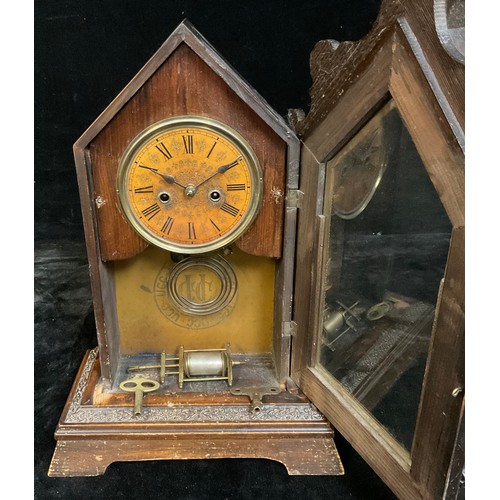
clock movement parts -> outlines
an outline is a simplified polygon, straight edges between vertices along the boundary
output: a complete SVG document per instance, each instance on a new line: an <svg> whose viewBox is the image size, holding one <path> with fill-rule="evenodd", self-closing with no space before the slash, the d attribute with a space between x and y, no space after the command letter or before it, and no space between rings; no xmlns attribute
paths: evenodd
<svg viewBox="0 0 500 500"><path fill-rule="evenodd" d="M349 332L358 333L359 330L368 326L368 322L363 321L374 322L384 318L395 306L398 309L403 309L410 306L405 302L395 297L388 296L386 299L370 306L360 305L361 300L358 300L349 307L338 300L334 302L339 306L336 310L328 308L325 313L323 323L323 344L327 346L331 351L335 350L333 345Z"/></svg>
<svg viewBox="0 0 500 500"><path fill-rule="evenodd" d="M142 406L143 394L159 389L165 382L166 375L177 375L179 388L183 388L185 382L197 382L226 381L228 386L233 386L233 366L244 363L240 361L235 361L232 356L228 342L225 348L219 349L197 349L187 350L181 345L176 356L168 355L163 351L160 356L160 364L133 365L128 367L127 371L133 373L159 369L160 382L137 375L122 382L119 386L122 390L135 393L134 415L140 415ZM251 404L250 411L257 413L263 409L262 397L268 395L278 395L281 391L280 387L276 385L259 386L232 387L230 394L238 396L249 396Z"/></svg>
<svg viewBox="0 0 500 500"><path fill-rule="evenodd" d="M232 358L229 342L224 349L198 349L186 350L182 345L179 347L177 356L167 356L164 351L161 353L160 364L148 365L135 365L128 368L128 372L134 372L155 369L160 369L160 381L164 384L166 375L178 375L178 387L182 389L185 382L227 381L228 386L232 386L233 380L233 366L241 363ZM174 368L176 371L168 371L169 368Z"/></svg>
<svg viewBox="0 0 500 500"><path fill-rule="evenodd" d="M359 300L349 307L345 306L342 302L336 301L339 307L336 311L327 311L323 324L324 343L331 349L333 344L337 341L344 335L351 330L356 331L356 324L362 321L357 312L354 311L355 307L359 304ZM330 339L331 335L335 337L331 341Z"/></svg>

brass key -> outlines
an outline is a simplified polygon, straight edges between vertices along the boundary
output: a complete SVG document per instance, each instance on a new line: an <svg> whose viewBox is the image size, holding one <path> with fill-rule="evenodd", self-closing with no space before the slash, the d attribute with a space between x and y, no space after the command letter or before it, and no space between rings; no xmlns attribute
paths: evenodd
<svg viewBox="0 0 500 500"><path fill-rule="evenodd" d="M249 397L251 402L251 411L256 413L260 412L263 408L262 397L266 395L276 395L281 392L279 387L274 387L264 386L262 387L244 387L234 388L230 390L230 393L234 395L244 395Z"/></svg>
<svg viewBox="0 0 500 500"><path fill-rule="evenodd" d="M120 384L120 389L129 392L135 392L134 415L140 415L141 413L143 397L143 394L147 392L151 392L159 388L160 384L156 381L149 379L142 378L138 377L124 381Z"/></svg>

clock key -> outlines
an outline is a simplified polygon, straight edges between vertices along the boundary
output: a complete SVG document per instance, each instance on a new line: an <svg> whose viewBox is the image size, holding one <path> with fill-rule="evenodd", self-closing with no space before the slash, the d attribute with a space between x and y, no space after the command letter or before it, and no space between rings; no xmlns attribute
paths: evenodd
<svg viewBox="0 0 500 500"><path fill-rule="evenodd" d="M234 395L244 395L249 397L251 402L251 411L255 413L260 412L263 408L262 397L266 395L276 395L281 392L280 388L275 386L271 387L267 386L257 387L250 386L252 387L239 387L231 389L230 393Z"/></svg>
<svg viewBox="0 0 500 500"><path fill-rule="evenodd" d="M135 392L134 413L136 415L140 415L142 410L142 406L143 396L144 393L151 392L159 388L160 384L156 381L139 377L123 381L120 385L120 389L129 392Z"/></svg>

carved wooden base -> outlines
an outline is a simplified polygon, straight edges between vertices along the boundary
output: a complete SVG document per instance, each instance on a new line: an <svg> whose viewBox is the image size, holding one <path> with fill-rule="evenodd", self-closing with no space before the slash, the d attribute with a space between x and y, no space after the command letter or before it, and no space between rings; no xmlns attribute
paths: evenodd
<svg viewBox="0 0 500 500"><path fill-rule="evenodd" d="M103 475L108 465L115 462L171 459L260 458L276 460L284 464L290 475L340 475L344 472L333 438L333 432L327 420L305 399L291 400L285 397L265 403L259 413L250 411L250 405L232 402L212 405L160 404L148 405L146 399L142 414L134 417L131 405L93 404L89 395L98 377L99 364L96 350L89 352L85 358L55 433L57 444L48 474L55 477Z"/></svg>
<svg viewBox="0 0 500 500"><path fill-rule="evenodd" d="M224 436L216 439L162 439L159 435L157 439L113 439L104 441L99 439L79 439L75 440L65 439L58 442L49 470L49 476L56 477L81 476L95 476L103 474L112 462L172 459L244 458L268 458L283 463L290 475L338 475L343 473L336 450L329 438L292 438L281 436L235 439L229 439Z"/></svg>

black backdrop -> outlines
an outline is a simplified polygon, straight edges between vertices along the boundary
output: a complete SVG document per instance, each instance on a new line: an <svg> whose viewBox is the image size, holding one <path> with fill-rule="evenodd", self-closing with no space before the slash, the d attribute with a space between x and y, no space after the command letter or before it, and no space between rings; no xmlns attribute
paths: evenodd
<svg viewBox="0 0 500 500"><path fill-rule="evenodd" d="M35 151L34 160L35 194L34 213L35 265L34 498L112 498L245 499L294 497L309 499L388 499L393 495L339 434L336 440L346 471L345 477L290 477L280 463L264 460L217 460L137 462L112 464L104 476L92 478L48 478L47 472L55 444L53 433L85 350L94 347L96 343L77 185L72 153L72 144L116 96L184 18L188 19L251 86L255 88L280 115L285 116L289 108L308 109L310 84L309 55L316 42L323 39L357 40L368 32L378 12L379 0L248 1L142 0L36 0L34 12L34 87L35 95L34 118Z"/></svg>
<svg viewBox="0 0 500 500"><path fill-rule="evenodd" d="M81 220L72 153L72 144L109 104L160 46L182 20L187 18L252 87L256 89L279 114L285 116L289 108L308 108L310 80L309 55L316 42L322 39L357 40L368 32L378 12L379 0L274 0L268 1L134 0L38 0L35 4L35 229L37 239L81 234Z"/></svg>

